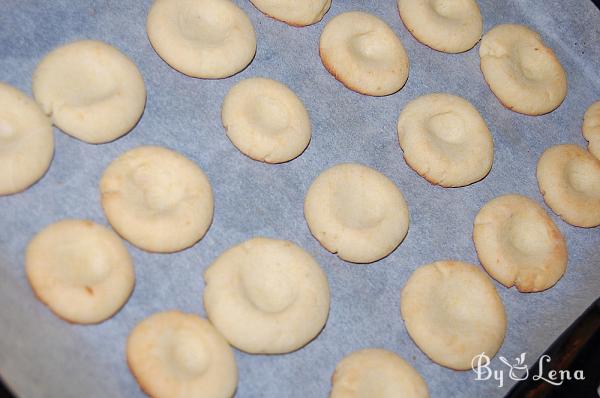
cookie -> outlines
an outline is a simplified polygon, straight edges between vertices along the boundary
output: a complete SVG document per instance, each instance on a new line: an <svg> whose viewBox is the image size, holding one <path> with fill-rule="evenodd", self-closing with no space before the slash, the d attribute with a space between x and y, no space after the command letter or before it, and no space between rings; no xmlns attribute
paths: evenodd
<svg viewBox="0 0 600 398"><path fill-rule="evenodd" d="M25 257L25 270L30 284L36 296L59 317L72 323L91 324L101 322L113 316L127 301L135 285L135 276L131 258L120 238L108 228L86 220L64 220L48 226L36 234L27 247Z"/></svg>
<svg viewBox="0 0 600 398"><path fill-rule="evenodd" d="M485 121L471 103L461 97L443 93L436 93L422 96L408 103L402 111L397 124L398 137L407 164L420 175L433 184L445 187L458 187L468 185L483 179L489 172L492 166L494 154L493 149L493 140Z"/></svg>
<svg viewBox="0 0 600 398"><path fill-rule="evenodd" d="M7 84L0 82L0 195L8 195L20 192L28 188L42 177L49 167L53 157L54 149L54 142L51 121L42 111L36 103L21 91Z"/></svg>
<svg viewBox="0 0 600 398"><path fill-rule="evenodd" d="M286 23L292 26L300 27L314 24L320 21L330 8L331 0L305 0L301 1L293 0L250 0L256 8L266 15L278 20Z"/></svg>
<svg viewBox="0 0 600 398"><path fill-rule="evenodd" d="M506 108L519 113L530 115L539 115L551 112L562 103L567 93L567 82L566 73L552 50L544 44L539 34L523 25L505 24L496 26L483 36L479 50L480 58L480 66L486 81L493 93Z"/></svg>
<svg viewBox="0 0 600 398"><path fill-rule="evenodd" d="M121 236L139 248L152 252L174 252L190 247L204 236L212 221L214 204L212 190L208 179L204 173L195 163L176 152L165 148L154 146L142 146L126 152L111 163L105 171L100 181L101 203L106 216L113 227Z"/></svg>
<svg viewBox="0 0 600 398"><path fill-rule="evenodd" d="M562 234L542 207L532 200L524 196L512 194L497 197L486 204L479 212L474 220L473 238L479 259L486 270L491 276L506 287L516 286L520 292L536 292L545 290L555 285L565 272L567 264L567 247Z"/></svg>
<svg viewBox="0 0 600 398"><path fill-rule="evenodd" d="M392 352L382 349L363 349L349 354L338 363L332 378L332 386L330 398L396 398L400 397L413 398L425 398L429 397L427 385L417 371L399 356Z"/></svg>
<svg viewBox="0 0 600 398"><path fill-rule="evenodd" d="M41 105L44 112L51 117L54 124L64 132L87 143L98 144L112 141L129 132L136 124L144 111L146 99L146 90L142 76L134 63L125 55L117 49L101 41L84 40L73 42L54 49L44 57L34 71L32 87L35 99Z"/></svg>
<svg viewBox="0 0 600 398"><path fill-rule="evenodd" d="M353 163L347 163L334 166L323 172L314 180L307 193L304 205L304 214L311 232L324 248L337 255L344 260L355 263L368 263L376 261L388 255L402 242L408 231L409 219L408 207L402 193L392 181L382 174L364 165Z"/></svg>
<svg viewBox="0 0 600 398"><path fill-rule="evenodd" d="M585 113L582 129L584 138L589 142L588 149L596 158L600 159L600 101L597 101L590 106Z"/></svg>
<svg viewBox="0 0 600 398"><path fill-rule="evenodd" d="M483 352L490 358L495 355L503 342L507 325L505 310L501 300L488 276L476 266L458 261L439 261L418 268L411 276L402 290L401 299L401 314L409 335L421 350L433 361L443 366L457 370L471 370L472 359Z"/></svg>
<svg viewBox="0 0 600 398"><path fill-rule="evenodd" d="M475 0L451 1L404 0L397 0L398 7L401 19L411 34L420 42L436 50L448 53L459 53L464 52L474 47L481 37L483 28L483 22L480 10Z"/></svg>
<svg viewBox="0 0 600 398"><path fill-rule="evenodd" d="M229 249L220 255L205 272L204 305L209 319L233 346L248 353L261 354L277 354L291 352L304 346L317 336L324 326L328 317L330 302L330 295L327 277L321 268L307 252L289 241L261 238L253 238Z"/></svg>
<svg viewBox="0 0 600 398"><path fill-rule="evenodd" d="M251 21L243 10L229 0L156 0L149 11L146 28L151 45L160 57L175 70L192 77L216 79L229 77L243 70L253 60L256 50L256 36Z"/></svg>
<svg viewBox="0 0 600 398"><path fill-rule="evenodd" d="M237 369L232 349L218 331L206 320L196 315L173 311L155 313L141 322L133 329L128 338L126 350L127 360L130 369L143 391L153 398L181 398L196 397L229 398L234 395L237 384Z"/></svg>
<svg viewBox="0 0 600 398"><path fill-rule="evenodd" d="M331 19L324 28L320 38L320 56L324 66L333 76L348 88L359 93L374 96L383 96L395 93L401 89L407 81L409 69L409 61L405 50L400 40L389 26L380 19L367 13L355 11L343 13Z"/></svg>
<svg viewBox="0 0 600 398"><path fill-rule="evenodd" d="M288 161L300 155L306 149L311 137L311 125L308 113L301 100L287 86L274 80L263 78L252 78L241 81L230 89L223 103L221 116L227 135L234 145L243 153L253 159L269 163L279 163Z"/></svg>
<svg viewBox="0 0 600 398"><path fill-rule="evenodd" d="M551 147L544 151L537 164L537 175L538 185L546 203L553 211L569 224L580 227L595 227L600 225L600 161L587 151L577 145L565 144Z"/></svg>

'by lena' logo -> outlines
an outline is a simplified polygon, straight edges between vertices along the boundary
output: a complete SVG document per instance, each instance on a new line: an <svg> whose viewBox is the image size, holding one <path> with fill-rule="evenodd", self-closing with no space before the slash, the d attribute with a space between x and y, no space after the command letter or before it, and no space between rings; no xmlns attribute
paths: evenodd
<svg viewBox="0 0 600 398"><path fill-rule="evenodd" d="M529 376L529 369L525 361L526 353L522 353L519 357L516 357L512 363L504 357L500 355L499 360L506 365L508 372L507 374L504 369L496 369L492 370L490 367L490 358L484 352L472 358L472 368L476 375L475 380L488 380L493 379L498 382L498 388L503 387L506 374L510 379L518 381L527 379ZM532 380L536 381L541 380L554 385L560 385L566 380L585 380L583 370L576 370L572 373L568 370L554 370L544 371L544 365L551 361L550 355L542 355L539 360L537 369L537 373L533 374Z"/></svg>

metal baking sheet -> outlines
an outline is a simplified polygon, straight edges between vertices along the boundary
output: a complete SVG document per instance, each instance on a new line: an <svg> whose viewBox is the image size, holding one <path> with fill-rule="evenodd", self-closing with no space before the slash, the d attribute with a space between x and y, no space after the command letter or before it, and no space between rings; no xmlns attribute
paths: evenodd
<svg viewBox="0 0 600 398"><path fill-rule="evenodd" d="M498 23L523 23L540 32L549 46L553 48L568 73L569 93L559 109L542 117L523 116L504 109L490 91L479 69L478 47L457 56L436 52L417 42L400 22L395 0L336 0L322 22L308 28L294 28L264 16L246 0L234 0L247 12L257 31L258 50L252 65L237 75L225 80L204 80L187 77L170 68L155 54L146 37L145 20L151 1L84 0L2 0L0 4L0 79L30 93L31 75L41 56L55 47L76 39L101 39L121 49L135 61L144 76L148 92L147 108L141 120L132 132L113 143L95 146L75 140L55 129L56 149L53 163L44 178L24 193L0 198L0 375L20 397L132 397L143 396L126 366L124 350L126 337L135 324L156 311L175 309L202 314L203 271L224 249L256 235L292 240L310 252L327 272L332 294L330 318L318 338L300 351L285 355L259 356L235 352L240 375L237 397L327 397L333 368L344 355L364 347L382 347L399 353L423 375L433 397L502 396L514 382L508 378L501 389L495 380L476 381L473 371L455 372L432 363L410 340L399 314L400 290L415 267L440 259L459 259L479 264L471 238L473 219L480 207L495 196L511 192L522 193L542 203L535 176L536 161L544 149L559 142L586 145L580 130L585 108L600 97L600 13L590 1L480 0L486 31ZM106 225L99 201L98 182L104 168L123 151L144 144L162 145L177 150L197 162L207 172L214 190L216 207L213 225L204 239L187 251L166 255L147 253L127 245L135 261L137 284L129 303L113 318L97 326L70 325L53 316L32 294L24 274L23 253L29 239L44 226L64 218L87 218ZM349 265L323 249L310 234L303 216L303 197L311 181L328 166L347 161L361 162L383 172L400 187L409 203L411 222L407 239L389 257L370 265ZM495 160L490 175L482 181L464 188L446 189L431 185L406 166L396 136L396 121L401 108L415 96L438 91L459 94L473 103L486 119L495 140ZM565 277L553 288L543 293L523 294L496 284L508 313L508 332L498 355L514 358L525 352L529 364L600 294L600 229L577 229L551 214L568 241L569 263ZM254 76L270 77L288 84L306 104L313 124L312 142L302 156L286 164L268 165L245 158L226 138L220 120L220 107L227 90L239 81ZM362 96L345 88L326 72L318 56L318 39L325 22L347 10L363 10L381 17L399 35L410 57L410 75L406 85L399 93L381 98ZM503 365L496 357L490 367L501 370Z"/></svg>

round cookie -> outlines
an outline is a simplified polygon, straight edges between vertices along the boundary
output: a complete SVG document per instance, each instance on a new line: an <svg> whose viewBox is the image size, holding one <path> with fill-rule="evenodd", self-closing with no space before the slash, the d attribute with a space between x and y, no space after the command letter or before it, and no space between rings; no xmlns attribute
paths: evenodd
<svg viewBox="0 0 600 398"><path fill-rule="evenodd" d="M374 397L385 398L396 398L400 397L413 398L425 398L429 397L427 385L417 371L399 356L392 352L382 349L364 349L352 353L345 357L338 363L332 378L332 389L329 398L370 398Z"/></svg>
<svg viewBox="0 0 600 398"><path fill-rule="evenodd" d="M539 115L551 112L561 104L567 93L567 82L566 73L552 50L545 45L538 33L523 25L506 24L495 27L483 36L479 50L480 58L480 66L486 81L494 94L506 108L519 113L530 115Z"/></svg>
<svg viewBox="0 0 600 398"><path fill-rule="evenodd" d="M388 255L402 242L408 231L409 219L408 207L402 193L392 181L382 174L364 165L353 163L335 165L323 172L314 180L307 193L304 205L304 214L311 232L324 248L337 255L344 260L355 263L368 263L376 261Z"/></svg>
<svg viewBox="0 0 600 398"><path fill-rule="evenodd" d="M53 50L44 57L37 67L33 75L33 93L36 100L42 107L45 113L51 116L53 123L66 133L87 143L98 144L113 141L130 131L136 124L144 111L146 99L146 91L143 79L136 65L125 55L117 49L103 42L88 40L83 40L70 43Z"/></svg>
<svg viewBox="0 0 600 398"><path fill-rule="evenodd" d="M237 369L232 349L221 335L208 321L193 314L188 314L177 311L155 313L138 324L129 335L126 349L129 368L144 392L155 398L181 398L196 397L229 398L234 395L237 384Z"/></svg>
<svg viewBox="0 0 600 398"><path fill-rule="evenodd" d="M402 291L401 298L401 313L410 336L420 349L433 361L443 366L457 370L471 370L472 359L477 355L483 353L490 357L495 355L503 342L507 325L504 307L491 281L484 272L474 265L457 261L439 261L418 268L411 276Z"/></svg>
<svg viewBox="0 0 600 398"><path fill-rule="evenodd" d="M160 57L173 68L182 73L193 77L215 79L229 77L243 70L253 60L256 50L256 36L251 21L243 10L229 0L156 0L149 11L146 28L151 45Z"/></svg>
<svg viewBox="0 0 600 398"><path fill-rule="evenodd" d="M48 226L36 234L27 247L25 257L25 269L30 284L37 297L59 317L70 322L84 324L99 323L113 316L127 301L134 287L135 277L132 261L121 239L109 229L87 220L64 220Z"/></svg>
<svg viewBox="0 0 600 398"><path fill-rule="evenodd" d="M590 106L585 113L582 129L584 138L589 142L588 150L597 158L600 159L600 101L597 101Z"/></svg>
<svg viewBox="0 0 600 398"><path fill-rule="evenodd" d="M241 152L253 159L269 163L279 163L288 161L300 155L308 145L311 137L311 125L309 116L303 103L287 86L274 80L263 78L250 78L242 81L232 87L226 96L222 108L222 123L230 140Z"/></svg>
<svg viewBox="0 0 600 398"><path fill-rule="evenodd" d="M458 187L468 185L483 179L490 171L493 161L493 140L485 121L471 103L461 97L442 93L437 93L422 96L408 103L402 111L397 124L398 135L406 163L429 182L445 187Z"/></svg>
<svg viewBox="0 0 600 398"><path fill-rule="evenodd" d="M205 272L204 305L209 319L233 346L248 353L265 354L275 354L291 352L304 346L317 336L324 326L328 317L330 302L330 295L327 277L321 268L307 252L289 241L261 238L255 238L232 247L219 256Z"/></svg>
<svg viewBox="0 0 600 398"><path fill-rule="evenodd" d="M250 0L256 8L266 15L278 20L286 23L292 26L300 27L314 24L320 21L330 8L331 4L331 0L304 0L300 1L296 0Z"/></svg>
<svg viewBox="0 0 600 398"><path fill-rule="evenodd" d="M493 278L507 287L516 286L520 292L538 292L552 287L564 274L567 264L567 248L563 236L543 208L534 201L524 196L513 194L497 197L486 204L478 213L474 222L473 238L479 259L486 270Z"/></svg>
<svg viewBox="0 0 600 398"><path fill-rule="evenodd" d="M48 169L54 153L54 142L51 122L35 102L19 90L9 85L0 82L0 195L8 195L23 191L40 179Z"/></svg>
<svg viewBox="0 0 600 398"><path fill-rule="evenodd" d="M398 7L401 19L411 34L420 42L436 50L449 53L459 53L464 52L474 47L481 37L483 28L483 22L480 10L475 0L450 1L442 0L397 0Z"/></svg>
<svg viewBox="0 0 600 398"><path fill-rule="evenodd" d="M538 185L546 203L553 211L569 224L580 227L595 227L600 225L600 161L587 151L577 145L565 144L551 147L546 149L538 161L537 168L537 175Z"/></svg>
<svg viewBox="0 0 600 398"><path fill-rule="evenodd" d="M208 179L204 173L195 163L174 151L165 148L153 146L142 146L126 152L111 163L104 173L100 181L101 201L106 216L113 227L121 236L139 248L152 252L174 252L190 247L204 236L212 221L214 204L212 190Z"/></svg>
<svg viewBox="0 0 600 398"><path fill-rule="evenodd" d="M389 26L380 19L367 13L355 11L343 13L330 20L324 28L320 38L320 56L325 67L333 76L348 88L359 93L374 96L383 96L395 93L401 89L407 81L409 69L409 61L405 50L400 40Z"/></svg>

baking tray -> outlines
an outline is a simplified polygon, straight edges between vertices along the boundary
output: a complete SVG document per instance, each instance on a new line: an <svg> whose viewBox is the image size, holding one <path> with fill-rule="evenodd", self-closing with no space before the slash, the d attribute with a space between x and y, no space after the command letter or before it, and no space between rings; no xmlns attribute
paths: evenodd
<svg viewBox="0 0 600 398"><path fill-rule="evenodd" d="M399 21L395 0L335 0L322 22L311 27L293 28L264 16L245 0L234 1L247 12L257 31L258 50L252 65L234 77L222 80L191 79L173 70L156 55L145 36L145 20L151 1L95 0L77 1L3 0L0 6L0 79L30 93L31 75L40 58L52 48L73 40L88 38L103 40L123 50L141 68L149 94L145 114L132 132L115 142L98 146L82 143L55 129L56 149L53 163L44 178L24 193L0 198L0 375L20 397L134 397L143 396L126 366L124 350L127 335L135 324L156 311L175 309L202 314L203 271L226 248L257 235L292 240L312 254L328 274L332 295L330 317L322 333L306 347L292 354L265 356L235 352L239 373L238 397L327 397L335 364L346 354L364 347L382 347L399 353L422 374L433 397L503 396L515 382L507 379L500 389L495 381L476 381L472 371L456 372L434 364L411 342L399 314L400 291L415 267L441 259L457 259L479 264L471 238L473 218L483 204L502 193L517 192L542 203L535 176L536 161L545 148L558 143L586 144L581 134L582 115L589 104L600 98L600 13L590 1L480 0L485 32L498 23L525 23L541 33L548 45L553 48L568 74L569 92L564 102L555 112L539 117L524 116L504 109L488 88L479 69L478 47L457 56L436 52L417 42ZM177 150L197 162L207 173L214 189L216 209L213 223L205 239L186 251L167 255L147 253L128 245L135 262L137 284L129 303L113 318L97 326L70 325L56 318L30 291L23 268L23 254L29 239L42 227L64 218L87 218L106 225L99 201L98 182L104 168L123 151L141 145L161 145ZM313 178L335 163L357 161L383 172L401 188L409 205L411 221L408 237L389 257L370 265L351 265L324 250L310 234L303 216L303 197ZM417 96L438 91L461 95L473 103L487 121L495 141L495 158L492 170L485 180L464 188L446 189L430 185L406 165L397 141L396 121L402 107ZM555 287L543 293L523 294L496 284L509 316L506 339L498 354L512 359L526 352L528 362L535 359L600 294L600 229L579 229L564 223L551 214L569 244L568 271ZM242 79L256 76L271 77L287 84L304 100L311 117L314 132L308 149L298 158L285 164L268 165L245 158L226 138L220 120L220 107L227 90ZM318 55L318 39L325 22L347 10L362 10L381 17L398 34L407 49L411 68L407 84L399 93L381 98L363 96L345 88L324 70ZM499 369L503 366L496 356L490 366Z"/></svg>

